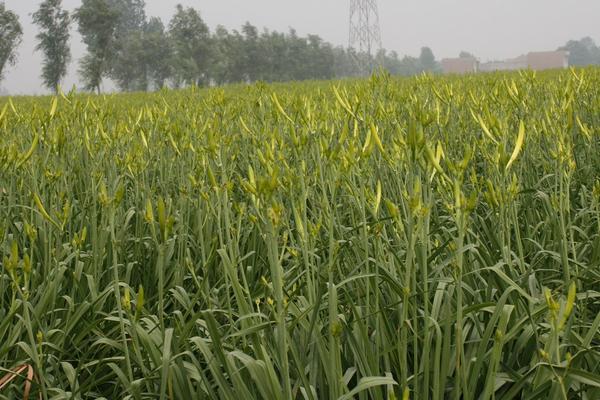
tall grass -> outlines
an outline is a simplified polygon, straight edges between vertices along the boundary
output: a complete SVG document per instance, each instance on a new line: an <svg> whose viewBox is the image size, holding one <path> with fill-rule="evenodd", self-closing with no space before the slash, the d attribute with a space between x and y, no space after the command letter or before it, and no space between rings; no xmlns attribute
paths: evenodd
<svg viewBox="0 0 600 400"><path fill-rule="evenodd" d="M2 398L24 397L25 371L34 370L27 394L44 398L359 399L594 399L600 397L600 293L597 289L600 276L600 71L596 69L557 72L395 79L383 74L364 81L251 86L97 97L63 93L56 98L0 99L0 376L13 377L0 388Z"/></svg>

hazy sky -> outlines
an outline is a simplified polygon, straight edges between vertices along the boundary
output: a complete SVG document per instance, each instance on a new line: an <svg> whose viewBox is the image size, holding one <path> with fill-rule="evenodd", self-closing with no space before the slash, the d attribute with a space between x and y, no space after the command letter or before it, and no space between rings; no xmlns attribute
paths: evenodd
<svg viewBox="0 0 600 400"><path fill-rule="evenodd" d="M600 42L600 0L378 0L384 48L397 51L401 55L418 55L421 46L430 46L438 59L457 55L462 50L470 51L483 61L517 56L532 50L553 50L568 40L589 36ZM301 34L314 33L337 45L347 45L348 29L349 0L146 0L148 16L161 16L167 24L177 3L197 8L208 25L213 28L220 24L230 29L238 29L246 20L259 27L283 31L293 27ZM34 51L36 28L32 25L30 14L37 9L40 0L4 0L7 8L17 12L24 27L23 43L19 49L19 63L9 69L5 79L0 86L14 94L44 92L39 78L41 54ZM67 87L78 84L77 61L86 52L73 26L72 47L73 59L68 77L62 86ZM80 0L63 0L65 8L72 10L80 4Z"/></svg>

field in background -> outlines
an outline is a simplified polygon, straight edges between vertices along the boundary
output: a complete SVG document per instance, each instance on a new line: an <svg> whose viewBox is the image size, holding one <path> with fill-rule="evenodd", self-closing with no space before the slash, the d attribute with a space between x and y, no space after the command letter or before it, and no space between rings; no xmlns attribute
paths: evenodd
<svg viewBox="0 0 600 400"><path fill-rule="evenodd" d="M78 95L0 100L0 377L23 365L35 371L30 389L21 375L0 390L2 396L42 393L44 398L293 399L475 399L594 399L600 397L600 69L555 72L396 79L382 74L364 81L249 86L100 97Z"/></svg>

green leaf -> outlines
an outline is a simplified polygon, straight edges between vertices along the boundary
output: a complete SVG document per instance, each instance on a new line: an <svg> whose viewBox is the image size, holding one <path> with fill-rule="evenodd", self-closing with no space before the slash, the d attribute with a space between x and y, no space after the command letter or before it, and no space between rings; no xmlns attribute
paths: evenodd
<svg viewBox="0 0 600 400"><path fill-rule="evenodd" d="M515 147L511 156L506 166L505 170L508 171L513 163L515 162L521 152L525 137L525 127L523 121L521 121L520 124L519 128L519 132L515 146Z"/></svg>
<svg viewBox="0 0 600 400"><path fill-rule="evenodd" d="M397 382L393 378L389 377L366 377L361 379L356 387L348 393L340 397L339 400L348 400L353 399L355 395L359 393L374 387L380 386L397 385Z"/></svg>

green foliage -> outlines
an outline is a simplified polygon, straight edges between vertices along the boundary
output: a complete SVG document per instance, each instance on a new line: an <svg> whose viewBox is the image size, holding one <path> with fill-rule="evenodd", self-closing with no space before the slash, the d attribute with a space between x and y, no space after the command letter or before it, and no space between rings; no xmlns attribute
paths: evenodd
<svg viewBox="0 0 600 400"><path fill-rule="evenodd" d="M30 395L46 398L281 399L435 399L598 398L600 351L598 268L600 264L600 72L596 68L536 74L532 72L446 77L425 74L407 79L375 74L368 80L230 86L224 89L170 91L106 96L63 94L53 98L3 99L0 108L0 363L2 370L35 371ZM23 398L21 375L0 393L7 398Z"/></svg>
<svg viewBox="0 0 600 400"><path fill-rule="evenodd" d="M78 29L87 48L87 53L80 62L80 74L83 80L86 89L100 91L103 78L105 78L109 72L111 67L110 63L114 57L116 46L116 36L120 15L116 9L112 7L108 0L82 0L81 6L75 10L74 17L78 23Z"/></svg>
<svg viewBox="0 0 600 400"><path fill-rule="evenodd" d="M437 70L437 64L435 60L435 57L432 50L428 47L423 47L420 54L419 58L419 62L424 71L431 72Z"/></svg>
<svg viewBox="0 0 600 400"><path fill-rule="evenodd" d="M15 65L17 58L17 46L21 43L22 35L22 28L19 22L18 16L13 12L7 9L3 0L0 4L0 82L4 78L5 68L10 65Z"/></svg>
<svg viewBox="0 0 600 400"><path fill-rule="evenodd" d="M140 30L131 32L123 39L118 44L118 49L112 62L109 75L115 82L121 91L143 91L148 90L149 84L148 67L147 62L150 57L145 46L146 42L145 37L145 33L140 27Z"/></svg>
<svg viewBox="0 0 600 400"><path fill-rule="evenodd" d="M39 42L35 49L44 52L44 61L42 69L42 78L46 86L56 92L61 81L67 73L67 67L70 61L71 57L69 42L70 35L69 30L71 20L68 12L62 9L62 0L46 0L41 3L39 8L32 16L34 22L40 27L40 31L36 37Z"/></svg>
<svg viewBox="0 0 600 400"><path fill-rule="evenodd" d="M111 7L119 17L115 31L114 54L110 64L109 76L114 80L121 91L144 91L148 89L149 83L148 60L151 56L148 50L154 50L144 47L147 43L145 29L146 25L145 2L141 0L110 0Z"/></svg>
<svg viewBox="0 0 600 400"><path fill-rule="evenodd" d="M165 30L163 23L159 18L152 17L144 27L143 46L144 51L143 62L146 66L147 79L152 83L154 87L159 89L164 87L167 81L172 75L173 68L172 63L173 51L170 40Z"/></svg>
<svg viewBox="0 0 600 400"><path fill-rule="evenodd" d="M174 59L172 45L159 18L146 19L144 0L91 0L83 4L76 12L81 32L88 47L88 54L82 59L80 72L86 83L86 88L99 90L103 77L110 77L122 91L145 91L152 87L157 88L163 87L167 79L172 77Z"/></svg>
<svg viewBox="0 0 600 400"><path fill-rule="evenodd" d="M208 82L207 72L210 61L211 42L209 29L197 11L190 7L184 9L179 3L175 14L172 18L169 25L169 36L173 47L174 61L173 59L174 81L176 86L196 84L195 85L201 86Z"/></svg>
<svg viewBox="0 0 600 400"><path fill-rule="evenodd" d="M388 54L383 49L377 56L378 63L387 71L393 75L410 76L417 75L428 70L421 64L421 59L405 55L401 60L396 52L392 52Z"/></svg>
<svg viewBox="0 0 600 400"><path fill-rule="evenodd" d="M216 61L211 63L210 78L219 84L226 83L263 81L267 82L296 80L325 79L333 78L335 74L335 49L316 35L309 35L305 37L299 37L293 29L288 33L264 30L261 34L251 23L246 23L242 28L242 33L234 31L230 33L224 27L218 27L213 37L211 59Z"/></svg>
<svg viewBox="0 0 600 400"><path fill-rule="evenodd" d="M114 9L119 16L116 35L118 43L126 40L127 36L140 30L146 22L145 4L145 0L108 0L109 5Z"/></svg>
<svg viewBox="0 0 600 400"><path fill-rule="evenodd" d="M559 49L569 51L569 65L574 66L600 65L600 51L593 39L589 37L586 37L580 40L571 40Z"/></svg>

